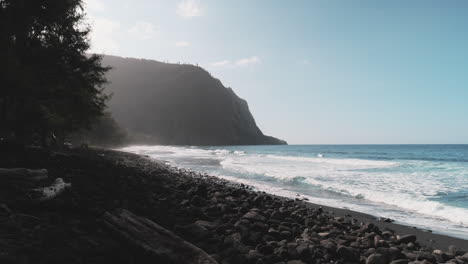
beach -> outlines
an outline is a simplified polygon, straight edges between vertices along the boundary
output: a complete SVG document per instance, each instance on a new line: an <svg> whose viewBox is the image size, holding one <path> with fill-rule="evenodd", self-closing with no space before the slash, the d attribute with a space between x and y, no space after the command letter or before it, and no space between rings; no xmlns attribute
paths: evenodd
<svg viewBox="0 0 468 264"><path fill-rule="evenodd" d="M22 185L16 185L0 191L1 215L1 239L0 259L2 263L132 263L145 263L157 261L159 256L141 254L142 249L115 235L103 223L103 214L124 209L159 225L204 251L219 263L392 263L406 263L413 261L436 263L468 263L468 240L436 234L353 211L323 206L300 199L291 199L256 191L247 185L234 183L215 177L172 167L146 156L104 149L73 149L52 151L38 148L2 150L0 167L7 168L21 167L35 169L48 169L50 177L43 184L49 184L59 177L72 185L65 192L51 200L40 203L29 203Z"/></svg>

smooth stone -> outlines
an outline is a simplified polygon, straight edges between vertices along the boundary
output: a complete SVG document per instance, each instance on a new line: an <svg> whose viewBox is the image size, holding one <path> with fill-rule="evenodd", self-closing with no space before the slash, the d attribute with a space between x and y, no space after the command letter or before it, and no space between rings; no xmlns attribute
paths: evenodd
<svg viewBox="0 0 468 264"><path fill-rule="evenodd" d="M338 256L339 256L345 260L359 262L360 257L359 253L360 252L355 249L350 247L343 246L339 246L336 252Z"/></svg>
<svg viewBox="0 0 468 264"><path fill-rule="evenodd" d="M286 263L288 264L306 264L306 263L300 260L291 260Z"/></svg>
<svg viewBox="0 0 468 264"><path fill-rule="evenodd" d="M253 211L247 212L249 213L244 214L242 218L248 219L251 220L259 221L263 222L266 221L266 218L257 212Z"/></svg>
<svg viewBox="0 0 468 264"><path fill-rule="evenodd" d="M373 253L367 258L366 263L367 264L388 264L387 259L382 255L377 253Z"/></svg>
<svg viewBox="0 0 468 264"><path fill-rule="evenodd" d="M421 252L423 253L419 254L417 260L420 261L426 260L434 264L438 263L437 262L437 260L435 256L430 253L426 252Z"/></svg>
<svg viewBox="0 0 468 264"><path fill-rule="evenodd" d="M468 263L468 253L466 253L463 255L458 257L458 259L462 260L463 261Z"/></svg>
<svg viewBox="0 0 468 264"><path fill-rule="evenodd" d="M394 260L389 263L391 264L408 264L409 262L409 260L407 259L397 259L399 260Z"/></svg>

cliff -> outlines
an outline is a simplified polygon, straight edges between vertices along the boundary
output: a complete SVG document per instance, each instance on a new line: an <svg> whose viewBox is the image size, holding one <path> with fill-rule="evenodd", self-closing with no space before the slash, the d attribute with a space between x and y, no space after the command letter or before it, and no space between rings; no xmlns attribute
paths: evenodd
<svg viewBox="0 0 468 264"><path fill-rule="evenodd" d="M220 80L214 78L205 70L200 67L192 65L169 64L156 61L108 56L104 56L103 63L113 68L108 74L109 83L105 89L113 95L109 103L109 108L115 120L133 136L133 140L137 143L177 145L244 145L267 144L286 144L286 142L269 136L265 136L257 126L246 101L238 97L232 89L224 87Z"/></svg>

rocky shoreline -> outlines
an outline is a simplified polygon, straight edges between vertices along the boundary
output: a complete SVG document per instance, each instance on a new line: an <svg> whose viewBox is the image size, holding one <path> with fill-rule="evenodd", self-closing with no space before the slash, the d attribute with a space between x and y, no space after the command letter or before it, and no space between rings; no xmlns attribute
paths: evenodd
<svg viewBox="0 0 468 264"><path fill-rule="evenodd" d="M380 220L368 215L347 210L324 207L296 199L294 200L254 191L248 186L235 184L218 178L173 168L145 157L122 152L100 149L79 149L52 151L38 148L1 150L0 168L24 167L32 169L47 169L52 177L45 183L50 183L59 177L72 186L50 201L38 203L29 202L23 186L0 187L0 263L165 263L156 256L143 254L142 250L113 235L103 224L103 215L123 209L159 225L206 252L213 259L219 263L285 263L289 264L312 263L366 263L370 264L443 263L468 264L468 241L440 235Z"/></svg>

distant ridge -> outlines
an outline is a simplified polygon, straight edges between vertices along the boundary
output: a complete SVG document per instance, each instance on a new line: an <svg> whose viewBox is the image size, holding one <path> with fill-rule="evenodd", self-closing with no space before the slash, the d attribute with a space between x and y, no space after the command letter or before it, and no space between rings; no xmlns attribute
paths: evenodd
<svg viewBox="0 0 468 264"><path fill-rule="evenodd" d="M112 56L104 56L102 64L114 67L108 74L109 83L105 90L113 94L112 98L109 103L110 110L116 121L132 135L132 140L136 143L172 145L267 145L288 144L284 141L270 136L265 136L257 126L246 101L238 97L231 88L224 87L220 80L212 77L207 71L200 67L186 64L171 64L150 60L127 58Z"/></svg>

